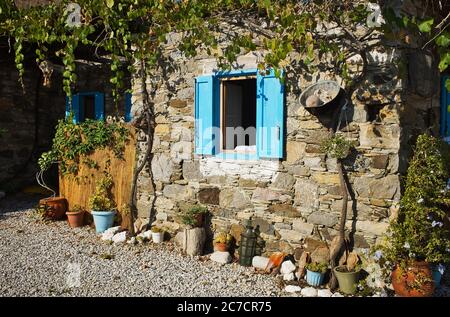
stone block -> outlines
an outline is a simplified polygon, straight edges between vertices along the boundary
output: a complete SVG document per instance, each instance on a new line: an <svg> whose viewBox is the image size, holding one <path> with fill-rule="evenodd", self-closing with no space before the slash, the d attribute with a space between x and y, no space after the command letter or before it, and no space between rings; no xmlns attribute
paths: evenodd
<svg viewBox="0 0 450 317"><path fill-rule="evenodd" d="M219 205L219 203L220 189L216 187L212 187L208 188L202 188L198 193L198 199L201 204L218 205Z"/></svg>

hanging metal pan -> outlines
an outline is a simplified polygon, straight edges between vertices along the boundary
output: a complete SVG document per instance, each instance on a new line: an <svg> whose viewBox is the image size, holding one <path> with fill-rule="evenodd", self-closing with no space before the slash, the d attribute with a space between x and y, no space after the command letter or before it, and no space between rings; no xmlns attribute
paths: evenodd
<svg viewBox="0 0 450 317"><path fill-rule="evenodd" d="M300 103L303 107L311 109L316 108L321 108L329 104L336 99L340 92L341 88L337 82L333 81L319 81L305 89L300 96Z"/></svg>

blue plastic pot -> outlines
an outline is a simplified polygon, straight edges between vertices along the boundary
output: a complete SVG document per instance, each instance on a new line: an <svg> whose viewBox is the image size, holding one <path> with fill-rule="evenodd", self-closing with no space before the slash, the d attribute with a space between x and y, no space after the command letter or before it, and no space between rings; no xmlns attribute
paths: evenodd
<svg viewBox="0 0 450 317"><path fill-rule="evenodd" d="M312 286L317 287L321 285L322 285L325 276L326 275L318 272L314 272L307 270L306 279L307 283Z"/></svg>
<svg viewBox="0 0 450 317"><path fill-rule="evenodd" d="M432 269L432 274L435 285L436 288L440 287L440 286L442 275L437 268L437 266L433 266Z"/></svg>
<svg viewBox="0 0 450 317"><path fill-rule="evenodd" d="M97 233L101 233L105 231L113 226L115 214L116 214L115 211L92 211L93 218Z"/></svg>

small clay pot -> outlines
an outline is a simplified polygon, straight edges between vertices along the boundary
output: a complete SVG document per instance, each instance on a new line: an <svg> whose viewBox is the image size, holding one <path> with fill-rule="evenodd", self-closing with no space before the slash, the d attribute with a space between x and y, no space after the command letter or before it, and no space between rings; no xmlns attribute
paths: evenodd
<svg viewBox="0 0 450 317"><path fill-rule="evenodd" d="M45 216L53 220L58 220L63 219L65 215L68 208L68 203L66 199L62 197L51 197L49 198L41 199L39 203L46 206L47 207L47 211Z"/></svg>
<svg viewBox="0 0 450 317"><path fill-rule="evenodd" d="M428 262L422 261L414 261L409 263L405 271L398 266L396 267L391 276L392 284L396 294L403 297L431 297L433 294L435 286L431 268Z"/></svg>
<svg viewBox="0 0 450 317"><path fill-rule="evenodd" d="M229 248L228 244L224 243L215 243L214 246L214 250L216 251L223 252L227 252Z"/></svg>
<svg viewBox="0 0 450 317"><path fill-rule="evenodd" d="M84 225L84 213L86 213L82 210L78 211L72 212L66 212L66 213L68 220L69 226L73 228L80 227Z"/></svg>

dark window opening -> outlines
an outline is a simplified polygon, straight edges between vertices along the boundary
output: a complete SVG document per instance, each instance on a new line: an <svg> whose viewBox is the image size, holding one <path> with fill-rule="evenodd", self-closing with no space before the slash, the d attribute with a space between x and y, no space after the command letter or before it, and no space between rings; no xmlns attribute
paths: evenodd
<svg viewBox="0 0 450 317"><path fill-rule="evenodd" d="M236 78L222 79L221 93L222 137L222 149L227 150L246 150L254 151L256 144L256 78L248 78L242 79Z"/></svg>
<svg viewBox="0 0 450 317"><path fill-rule="evenodd" d="M94 120L96 119L95 110L95 96L93 95L82 96L81 104L82 104L83 121L87 119L91 119Z"/></svg>
<svg viewBox="0 0 450 317"><path fill-rule="evenodd" d="M381 122L380 112L384 107L384 105L370 105L366 108L368 108L368 120L371 122Z"/></svg>

